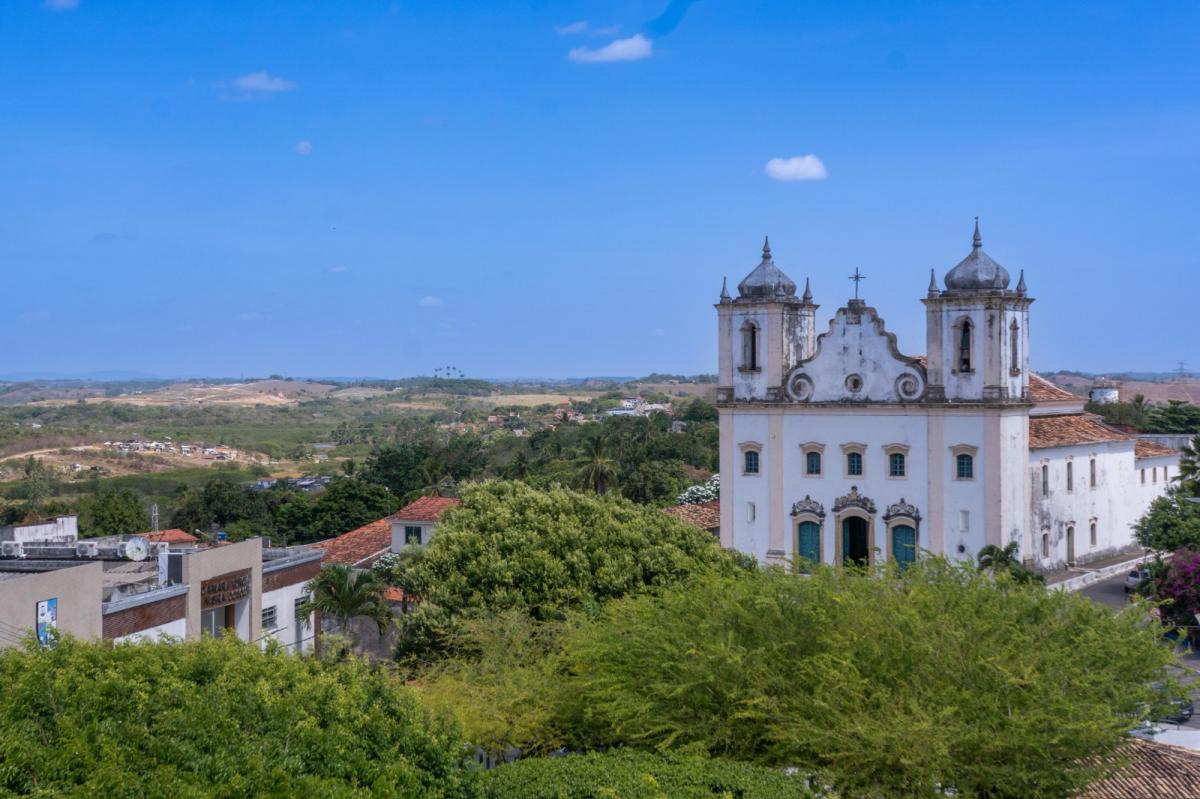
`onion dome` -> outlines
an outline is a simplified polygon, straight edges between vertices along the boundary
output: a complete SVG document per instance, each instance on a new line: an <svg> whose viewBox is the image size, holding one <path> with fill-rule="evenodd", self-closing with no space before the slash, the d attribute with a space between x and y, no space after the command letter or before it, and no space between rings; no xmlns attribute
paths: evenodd
<svg viewBox="0 0 1200 799"><path fill-rule="evenodd" d="M762 300L783 299L795 299L796 284L781 271L773 262L768 240L764 238L764 243L761 263L738 285L739 299Z"/></svg>
<svg viewBox="0 0 1200 799"><path fill-rule="evenodd" d="M976 217L972 252L945 275L945 286L947 291L994 291L1007 289L1010 281L1010 275L1006 270L983 251L978 219Z"/></svg>

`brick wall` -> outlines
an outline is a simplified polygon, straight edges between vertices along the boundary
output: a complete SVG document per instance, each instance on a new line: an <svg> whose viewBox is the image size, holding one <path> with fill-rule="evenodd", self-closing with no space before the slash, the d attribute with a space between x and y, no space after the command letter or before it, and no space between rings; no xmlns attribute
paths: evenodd
<svg viewBox="0 0 1200 799"><path fill-rule="evenodd" d="M275 571L263 572L263 592L266 593L290 585L306 582L312 579L320 572L321 560L315 560Z"/></svg>
<svg viewBox="0 0 1200 799"><path fill-rule="evenodd" d="M103 638L113 639L158 626L173 621L185 618L186 612L186 593L168 599L144 604L104 615L103 620Z"/></svg>

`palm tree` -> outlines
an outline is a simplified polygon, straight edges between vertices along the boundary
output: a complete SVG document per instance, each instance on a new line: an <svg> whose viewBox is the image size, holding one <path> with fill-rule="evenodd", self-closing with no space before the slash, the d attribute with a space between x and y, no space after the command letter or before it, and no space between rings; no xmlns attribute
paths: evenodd
<svg viewBox="0 0 1200 799"><path fill-rule="evenodd" d="M582 487L590 489L601 495L605 494L616 475L616 463L609 455L607 438L600 434L594 434L584 438L582 455L576 459L578 484Z"/></svg>
<svg viewBox="0 0 1200 799"><path fill-rule="evenodd" d="M1200 433L1189 442L1184 444L1180 449L1179 471L1175 478L1181 486L1189 486L1192 494L1200 494Z"/></svg>
<svg viewBox="0 0 1200 799"><path fill-rule="evenodd" d="M1002 547L991 544L984 546L978 554L977 559L978 568L982 572L988 572L994 576L1003 573L1008 573L1016 582L1025 584L1044 582L1044 578L1023 564L1017 555L1018 543L1014 541Z"/></svg>
<svg viewBox="0 0 1200 799"><path fill-rule="evenodd" d="M385 584L375 573L355 570L348 566L340 564L331 564L322 568L309 585L310 594L298 609L299 613L307 619L315 610L333 618L342 632L349 635L354 644L354 633L348 625L353 618L364 617L376 622L381 637L385 633L391 620L391 610L384 596Z"/></svg>

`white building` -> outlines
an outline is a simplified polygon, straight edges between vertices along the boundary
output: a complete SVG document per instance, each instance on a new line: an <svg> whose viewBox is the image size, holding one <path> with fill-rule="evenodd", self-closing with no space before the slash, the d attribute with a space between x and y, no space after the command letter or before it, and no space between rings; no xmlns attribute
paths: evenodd
<svg viewBox="0 0 1200 799"><path fill-rule="evenodd" d="M1009 274L983 251L977 224L971 253L946 275L943 290L932 273L926 296L926 356L905 356L875 309L856 297L838 310L819 335L815 304L807 280L803 294L774 263L767 244L761 262L739 285L736 299L723 287L718 311L722 543L772 563L807 559L831 563L892 558L905 562L924 550L960 559L976 555L984 545L1017 542L1023 559L1043 569L1099 558L1131 546L1132 525L1178 467L1177 453L1115 429L1083 411L1083 401L1029 371L1029 298L1023 274L1011 290Z"/></svg>

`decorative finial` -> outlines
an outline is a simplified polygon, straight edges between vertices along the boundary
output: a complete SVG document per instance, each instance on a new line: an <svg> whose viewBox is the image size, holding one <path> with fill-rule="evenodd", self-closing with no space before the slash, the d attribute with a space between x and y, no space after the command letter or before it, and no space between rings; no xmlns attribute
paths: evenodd
<svg viewBox="0 0 1200 799"><path fill-rule="evenodd" d="M975 223L973 239L973 248L977 249L981 248L982 243L979 225L979 217L975 216Z"/></svg>
<svg viewBox="0 0 1200 799"><path fill-rule="evenodd" d="M1023 268L1020 272L1019 280L1016 289L1017 294L1020 296L1025 296L1027 292Z"/></svg>
<svg viewBox="0 0 1200 799"><path fill-rule="evenodd" d="M720 295L720 300L723 304L731 301L730 295L727 289L727 277L723 276L722 288Z"/></svg>
<svg viewBox="0 0 1200 799"><path fill-rule="evenodd" d="M859 285L862 280L866 278L866 276L860 274L858 268L856 268L855 272L849 279L855 283L855 300L859 300Z"/></svg>
<svg viewBox="0 0 1200 799"><path fill-rule="evenodd" d="M940 290L937 284L935 270L931 268L931 275L928 290L929 296L937 296L940 294Z"/></svg>
<svg viewBox="0 0 1200 799"><path fill-rule="evenodd" d="M771 260L771 252L769 244L769 237L764 235L764 242L762 254L763 260Z"/></svg>
<svg viewBox="0 0 1200 799"><path fill-rule="evenodd" d="M810 286L810 280L806 276L805 288L801 299L805 302L811 302L813 297Z"/></svg>

